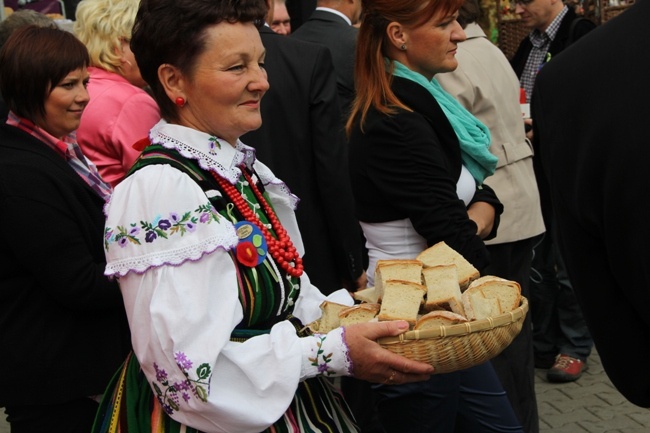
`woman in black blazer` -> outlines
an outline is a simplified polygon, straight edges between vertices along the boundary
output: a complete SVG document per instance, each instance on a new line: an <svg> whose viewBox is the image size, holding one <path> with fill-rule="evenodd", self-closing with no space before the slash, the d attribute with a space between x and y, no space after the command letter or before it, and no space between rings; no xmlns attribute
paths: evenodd
<svg viewBox="0 0 650 433"><path fill-rule="evenodd" d="M374 266L380 259L412 259L429 246L443 241L460 253L479 270L484 269L490 260L483 240L495 236L502 207L495 194L483 181L496 168L496 159L488 153L490 138L488 129L454 101L433 78L435 74L456 69L456 44L466 38L456 19L461 0L374 0L364 3L364 20L360 28L355 69L357 94L347 127L350 140L350 170L358 217L364 230L370 257L369 280L374 276ZM428 382L395 386L380 385L374 387L378 400L378 412L382 425L387 432L511 432L522 431L500 383L489 362L463 371L432 376Z"/></svg>
<svg viewBox="0 0 650 433"><path fill-rule="evenodd" d="M86 49L72 34L58 29L29 26L14 31L0 53L0 90L10 109L8 122L0 127L0 292L0 406L5 407L12 433L69 432L89 432L98 407L98 398L131 348L128 328L118 284L104 276L105 261L103 249L104 203L111 190L101 179L93 165L87 163L71 134L77 127L88 98L86 89L88 57Z"/></svg>

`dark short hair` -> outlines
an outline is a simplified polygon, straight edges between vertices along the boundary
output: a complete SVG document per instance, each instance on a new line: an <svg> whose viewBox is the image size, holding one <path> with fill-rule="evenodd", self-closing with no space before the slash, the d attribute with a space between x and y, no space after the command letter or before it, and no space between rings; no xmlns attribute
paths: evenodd
<svg viewBox="0 0 650 433"><path fill-rule="evenodd" d="M205 47L206 28L222 22L236 23L241 22L246 23L251 22L258 26L263 25L268 8L264 0L142 0L136 18L130 45L140 69L141 75L150 87L160 108L162 117L168 120L178 120L177 106L168 97L158 78L158 70L161 64L170 64L176 66L185 75L192 76L198 56L202 53Z"/></svg>
<svg viewBox="0 0 650 433"><path fill-rule="evenodd" d="M457 20L464 30L468 24L475 22L481 17L482 13L481 7L478 0L465 0L463 4L459 10L459 16Z"/></svg>
<svg viewBox="0 0 650 433"><path fill-rule="evenodd" d="M89 57L85 46L71 33L57 28L41 27L33 25L28 25L15 30L9 37L0 52L0 90L9 109L19 116L35 121L45 116L45 101L54 87L71 72L77 69L89 66Z"/></svg>

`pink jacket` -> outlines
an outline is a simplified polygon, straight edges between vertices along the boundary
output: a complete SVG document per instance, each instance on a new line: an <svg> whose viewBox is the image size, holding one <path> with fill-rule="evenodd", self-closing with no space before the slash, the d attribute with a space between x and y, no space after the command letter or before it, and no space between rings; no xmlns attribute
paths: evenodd
<svg viewBox="0 0 650 433"><path fill-rule="evenodd" d="M143 90L131 84L124 78L118 74L94 67L89 67L90 81L88 85L90 100L82 116L81 123L77 131L77 140L83 152L97 167L103 179L114 187L122 180L140 153L131 147L135 142L148 136L149 131L160 119L159 109L152 97Z"/></svg>

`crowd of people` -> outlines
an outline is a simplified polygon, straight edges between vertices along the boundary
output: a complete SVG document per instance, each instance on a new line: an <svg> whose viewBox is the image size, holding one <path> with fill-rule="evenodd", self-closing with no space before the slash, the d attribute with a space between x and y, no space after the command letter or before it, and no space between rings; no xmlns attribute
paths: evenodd
<svg viewBox="0 0 650 433"><path fill-rule="evenodd" d="M643 365L650 346L644 261L647 257L641 181L645 152L643 136L627 124L645 114L647 104L631 104L649 86L643 78L649 62L634 55L634 43L645 44L643 24L650 18L650 0L639 0L631 12L600 28L557 0L519 0L515 9L530 31L511 60L489 41L478 23L483 11L477 0L323 0L299 2L292 0L85 0L65 3L75 17L72 29L60 29L54 20L30 9L16 11L0 23L0 237L0 345L8 349L0 359L0 402L13 433L70 432L114 433L118 431L400 433L539 433L533 369L546 368L549 382L579 380L595 341L608 375L625 396L636 405L650 407ZM352 293L372 285L379 260L410 259L443 240L481 272L517 281L532 309L511 346L489 362L451 373L437 374L433 366L392 353L376 343L379 338L399 335L409 328L407 321L367 322L318 333L307 326L319 318L324 300L353 306ZM614 80L616 64L640 72L624 84ZM621 107L609 122L599 121L603 108ZM532 118L522 117L521 92L532 106ZM604 82L616 89L605 96L591 90ZM611 307L630 321L611 322Z"/></svg>

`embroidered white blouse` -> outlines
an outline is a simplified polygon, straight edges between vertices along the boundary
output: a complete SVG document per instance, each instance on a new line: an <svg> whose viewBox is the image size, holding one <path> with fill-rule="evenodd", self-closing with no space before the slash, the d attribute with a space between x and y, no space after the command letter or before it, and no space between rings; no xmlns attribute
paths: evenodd
<svg viewBox="0 0 650 433"><path fill-rule="evenodd" d="M172 393L177 405L171 416L181 423L206 431L250 432L263 430L279 419L290 405L299 381L322 374L337 376L350 374L351 366L341 328L324 335L299 338L292 323L285 321L274 325L269 334L253 337L243 343L230 342L231 332L244 316L239 300L236 266L227 251L236 246L238 240L232 223L213 210L205 194L220 194L217 190L205 192L188 175L168 165L150 165L137 171L118 185L105 209L107 217L105 240L107 259L106 275L118 277L130 324L134 351L150 384L164 393ZM150 132L150 141L178 151L185 157L197 161L203 169L214 171L234 184L240 177L239 165L243 163L254 167L264 185L279 218L300 253L304 252L294 213L297 199L267 167L255 160L255 150L240 142L234 147L226 142L195 130L161 121ZM326 297L311 285L307 275L302 274L300 295L296 302L294 315L306 324L320 317L319 305ZM350 305L354 303L346 290L341 290L329 296L329 300ZM334 354L326 362L319 353Z"/></svg>

